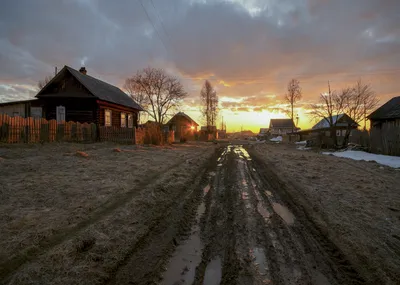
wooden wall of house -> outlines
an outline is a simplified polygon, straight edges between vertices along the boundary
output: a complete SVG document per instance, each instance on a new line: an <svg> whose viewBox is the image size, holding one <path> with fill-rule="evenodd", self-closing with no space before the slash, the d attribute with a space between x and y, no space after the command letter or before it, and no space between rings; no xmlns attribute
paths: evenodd
<svg viewBox="0 0 400 285"><path fill-rule="evenodd" d="M26 103L15 103L17 104L12 104L8 105L0 106L0 114L6 114L11 117L15 117L17 116L24 117L27 115L26 112Z"/></svg>
<svg viewBox="0 0 400 285"><path fill-rule="evenodd" d="M119 127L121 127L121 113L125 113L126 115L131 114L133 115L133 126L137 128L137 125L138 111L135 109L122 106L103 101L98 100L97 103L97 117L96 121L100 126L104 126L105 124L105 110L111 110L112 116L111 122L112 126ZM126 126L128 126L128 122L126 122Z"/></svg>
<svg viewBox="0 0 400 285"><path fill-rule="evenodd" d="M66 121L71 121L83 123L96 123L96 103L95 99L71 98L62 98L64 97L56 98L52 98L46 98L44 105L44 117L48 120L57 119L56 111L58 106L64 106L66 114Z"/></svg>

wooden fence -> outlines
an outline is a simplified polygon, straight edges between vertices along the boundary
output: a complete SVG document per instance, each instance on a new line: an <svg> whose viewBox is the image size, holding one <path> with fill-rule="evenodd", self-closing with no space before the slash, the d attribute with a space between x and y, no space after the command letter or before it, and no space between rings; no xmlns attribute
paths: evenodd
<svg viewBox="0 0 400 285"><path fill-rule="evenodd" d="M383 154L390 155L400 156L400 120L396 120L398 121L386 122L382 124L381 128L375 127L371 128L370 135L370 146L371 152Z"/></svg>
<svg viewBox="0 0 400 285"><path fill-rule="evenodd" d="M59 123L55 120L47 120L43 118L31 118L11 117L4 114L0 114L0 142L7 143L32 143L55 142L80 142L89 143L99 141L108 141L125 144L160 144L173 142L174 132L163 133L160 129L152 127L143 129L98 126L93 123L63 122Z"/></svg>
<svg viewBox="0 0 400 285"><path fill-rule="evenodd" d="M109 141L118 143L129 144L134 144L136 143L135 138L135 128L127 128L115 127L111 126L111 127L100 126L99 129L100 141Z"/></svg>
<svg viewBox="0 0 400 285"><path fill-rule="evenodd" d="M50 142L59 142L63 141L70 142L92 142L96 141L97 137L96 125L92 124L73 122L65 122L59 123L55 120L48 120L41 118L31 118L11 117L4 114L0 114L0 142L11 143L27 143Z"/></svg>

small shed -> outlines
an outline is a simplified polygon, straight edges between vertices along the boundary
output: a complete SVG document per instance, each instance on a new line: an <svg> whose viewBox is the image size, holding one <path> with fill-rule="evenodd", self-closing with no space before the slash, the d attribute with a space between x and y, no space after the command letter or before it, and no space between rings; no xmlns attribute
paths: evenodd
<svg viewBox="0 0 400 285"><path fill-rule="evenodd" d="M19 101L7 102L0 103L0 114L5 114L11 117L20 117L25 118L29 117L40 118L42 117L42 110L41 101L37 99L32 99L28 100L23 100Z"/></svg>
<svg viewBox="0 0 400 285"><path fill-rule="evenodd" d="M165 130L174 131L175 138L176 142L184 138L187 140L193 140L197 132L197 128L199 125L189 116L183 112L179 112L173 116L164 126Z"/></svg>

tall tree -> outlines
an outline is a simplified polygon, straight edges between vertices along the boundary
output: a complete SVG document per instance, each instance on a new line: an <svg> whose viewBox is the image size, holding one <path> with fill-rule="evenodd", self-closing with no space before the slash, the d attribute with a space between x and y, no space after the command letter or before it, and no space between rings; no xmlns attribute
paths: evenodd
<svg viewBox="0 0 400 285"><path fill-rule="evenodd" d="M287 92L285 95L285 100L289 105L290 110L288 113L294 124L294 108L295 103L299 101L302 97L302 91L301 89L299 80L295 79L291 79L288 83L287 88ZM292 134L294 131L294 125L292 127Z"/></svg>
<svg viewBox="0 0 400 285"><path fill-rule="evenodd" d="M181 102L187 95L181 82L176 78L168 74L162 69L149 67L139 71L133 76L127 79L126 82L130 89L131 94L135 97L150 117L154 119L154 121L160 124L164 124L166 119L176 107L178 107Z"/></svg>
<svg viewBox="0 0 400 285"><path fill-rule="evenodd" d="M43 80L39 80L37 84L38 91L42 90L51 80L54 77L50 76L46 76Z"/></svg>
<svg viewBox="0 0 400 285"><path fill-rule="evenodd" d="M206 80L202 88L200 93L201 105L200 109L208 130L209 131L211 130L211 126L216 126L216 124L218 113L218 98L217 93L216 91L208 80Z"/></svg>

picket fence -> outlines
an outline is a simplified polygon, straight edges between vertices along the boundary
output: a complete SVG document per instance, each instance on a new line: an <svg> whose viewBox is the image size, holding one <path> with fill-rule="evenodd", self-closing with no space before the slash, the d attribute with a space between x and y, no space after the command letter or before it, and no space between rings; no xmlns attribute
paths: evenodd
<svg viewBox="0 0 400 285"><path fill-rule="evenodd" d="M5 114L0 114L0 142L9 143L28 143L51 142L59 142L63 141L72 142L94 142L97 138L97 132L95 124L72 122L65 122L59 123L55 120L47 120L43 118L33 118L11 117Z"/></svg>
<svg viewBox="0 0 400 285"><path fill-rule="evenodd" d="M65 122L58 122L55 120L47 120L43 118L33 118L11 117L5 114L0 114L0 142L5 143L33 143L56 142L75 142L90 143L98 141L107 141L124 144L159 144L170 143L174 141L174 132L161 132L160 128L153 127L145 128L124 128L112 126L111 127L99 126L93 123Z"/></svg>

